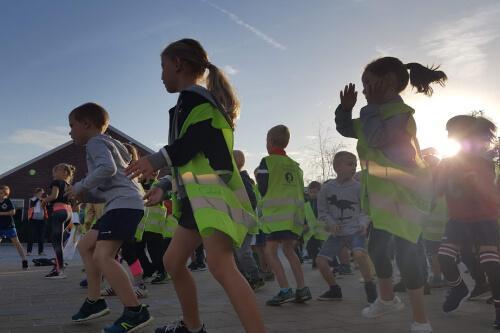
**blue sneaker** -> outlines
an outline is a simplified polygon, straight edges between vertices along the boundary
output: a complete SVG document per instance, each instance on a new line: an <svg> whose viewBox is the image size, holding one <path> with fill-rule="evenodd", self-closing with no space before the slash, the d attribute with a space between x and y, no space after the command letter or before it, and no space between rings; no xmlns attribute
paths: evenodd
<svg viewBox="0 0 500 333"><path fill-rule="evenodd" d="M150 315L146 305L141 305L140 311L136 312L126 308L124 310L122 316L117 319L112 325L105 327L102 331L102 333L122 333L133 332L148 325L149 323L153 321L153 317Z"/></svg>
<svg viewBox="0 0 500 333"><path fill-rule="evenodd" d="M72 322L83 322L98 318L106 315L110 313L110 309L108 308L106 302L101 298L91 303L87 298L79 310L78 313L72 316Z"/></svg>

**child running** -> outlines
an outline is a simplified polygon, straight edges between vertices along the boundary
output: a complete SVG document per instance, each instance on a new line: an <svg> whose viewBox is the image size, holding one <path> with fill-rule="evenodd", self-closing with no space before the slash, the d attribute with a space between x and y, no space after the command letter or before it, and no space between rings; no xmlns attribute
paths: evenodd
<svg viewBox="0 0 500 333"><path fill-rule="evenodd" d="M76 145L85 145L87 160L88 176L67 189L66 196L85 202L106 202L102 216L78 244L78 248L84 264L88 282L87 297L79 311L71 318L75 322L83 322L103 316L110 312L104 299L100 297L101 276L104 275L124 306L123 314L111 325L104 328L103 333L118 333L131 332L147 325L152 319L145 305L141 305L137 299L129 279L115 257L123 242L132 239L144 212L143 192L138 183L125 176L124 171L132 158L126 148L118 141L104 134L109 124L109 115L105 109L94 103L86 103L72 110L69 116L70 134Z"/></svg>
<svg viewBox="0 0 500 333"><path fill-rule="evenodd" d="M12 202L9 198L10 192L10 187L6 185L0 185L0 244L3 238L9 238L15 246L22 261L22 268L27 270L28 264L25 252L18 238L17 233L14 222L13 216L15 215L16 211L15 207Z"/></svg>
<svg viewBox="0 0 500 333"><path fill-rule="evenodd" d="M266 302L267 305L276 306L292 301L302 303L312 298L309 288L305 286L304 277L300 260L295 251L296 244L304 229L304 194L303 173L298 164L286 155L285 149L288 145L290 138L289 129L283 125L277 125L269 130L267 136L267 149L269 156L263 158L257 171L257 181L262 200L262 228L266 236L266 256L279 284L280 290L274 297ZM290 287L282 264L278 256L278 248L281 242L285 258L289 261L296 282L297 288L295 293Z"/></svg>
<svg viewBox="0 0 500 333"><path fill-rule="evenodd" d="M182 308L183 319L157 329L155 333L185 333L207 332L199 316L196 285L185 263L202 242L206 253L209 270L226 292L246 332L261 333L265 331L261 317L258 311L254 293L235 265L233 246L242 246L248 229L255 225L255 217L232 154L234 125L239 112L239 103L231 86L219 68L209 62L207 54L198 41L191 39L182 39L167 46L161 54L162 80L169 93L180 93L175 107L170 110L169 144L156 153L131 164L127 171L127 175L147 177L162 167L171 167L173 171L173 182L177 197L174 203L174 215L179 217L179 226L164 257L164 264L171 277ZM153 204L159 203L165 191L158 187L149 192L146 197ZM206 88L201 86L207 69Z"/></svg>
<svg viewBox="0 0 500 333"><path fill-rule="evenodd" d="M457 310L462 302L467 299L469 291L458 270L456 260L462 246L477 247L479 251L479 259L481 267L487 275L492 293L496 316L493 325L496 329L500 329L500 259L498 250L499 232L498 223L499 192L495 184L495 165L491 151L491 144L496 137L496 127L492 122L481 116L460 115L450 119L446 126L449 136L459 142L461 149L457 155L442 161L438 170L437 183L438 191L445 194L449 217L439 251L439 260L442 271L451 288L442 307L443 311L447 313Z"/></svg>
<svg viewBox="0 0 500 333"><path fill-rule="evenodd" d="M409 82L418 92L430 96L433 91L429 84L434 82L443 85L447 78L444 72L415 63L405 64L395 57L382 57L367 65L362 75L363 91L368 105L362 108L359 119L352 120L352 111L357 99L357 93L353 84L346 85L340 96L341 103L335 112L337 130L341 135L358 139L357 150L362 165L362 209L369 215L374 227L369 240L369 252L377 273L379 289L379 298L362 312L363 317L372 318L403 309L404 305L398 297L394 295L392 283L392 266L388 249L391 239L394 239L396 259L412 305L414 323L410 324L412 332L426 333L433 332L424 309L423 287L425 279L421 264L423 253L419 240L422 232L421 224L430 209L430 199L431 195L430 174L422 158L416 134L416 124L413 116L414 110L403 102L400 94L407 86Z"/></svg>
<svg viewBox="0 0 500 333"><path fill-rule="evenodd" d="M50 194L42 200L46 203L50 203L52 207L51 213L49 217L49 223L51 230L51 239L56 258L55 267L44 277L48 279L62 279L66 278L64 272L63 249L63 231L65 228L65 224L70 222L72 215L72 208L70 199L65 194L73 179L76 169L74 166L64 163L60 163L54 167L52 171L53 177L53 181L50 185Z"/></svg>
<svg viewBox="0 0 500 333"><path fill-rule="evenodd" d="M337 175L336 179L325 183L318 195L318 219L329 227L331 234L321 248L316 260L319 270L330 288L326 292L319 296L317 300L328 301L342 299L342 292L336 281L329 264L340 254L344 245L352 250L354 260L358 263L363 280L368 303L373 303L377 297L376 287L374 283L366 248L366 236L370 220L361 210L360 206L361 184L353 180L356 169L357 159L355 155L346 151L341 151L334 155L333 166Z"/></svg>

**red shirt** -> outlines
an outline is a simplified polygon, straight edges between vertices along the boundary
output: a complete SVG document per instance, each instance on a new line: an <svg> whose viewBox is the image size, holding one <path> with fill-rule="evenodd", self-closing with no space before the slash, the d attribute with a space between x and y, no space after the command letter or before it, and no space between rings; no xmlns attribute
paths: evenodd
<svg viewBox="0 0 500 333"><path fill-rule="evenodd" d="M443 160L438 168L437 184L440 192L444 192L447 204L449 218L466 222L476 222L488 220L496 221L498 218L499 192L498 188L495 184L495 173L494 162L485 158L473 155L459 154L454 157Z"/></svg>

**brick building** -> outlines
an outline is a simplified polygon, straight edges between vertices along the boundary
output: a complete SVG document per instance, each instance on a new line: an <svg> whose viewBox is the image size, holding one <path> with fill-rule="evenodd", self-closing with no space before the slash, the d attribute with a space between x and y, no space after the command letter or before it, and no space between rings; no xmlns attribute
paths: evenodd
<svg viewBox="0 0 500 333"><path fill-rule="evenodd" d="M75 175L74 182L79 180L87 173L85 154L85 148L80 146L75 145L71 140L61 145L16 167L0 175L0 184L8 185L11 189L11 193L10 197L17 209L15 220L18 228L23 229L21 224L26 218L28 206L28 201L33 195L34 189L38 187L44 188L48 192L48 188L52 180L52 167L59 163L68 163L74 165L77 170ZM140 157L154 152L150 148L133 139L124 133L110 125L106 133L119 141L133 144L138 149Z"/></svg>

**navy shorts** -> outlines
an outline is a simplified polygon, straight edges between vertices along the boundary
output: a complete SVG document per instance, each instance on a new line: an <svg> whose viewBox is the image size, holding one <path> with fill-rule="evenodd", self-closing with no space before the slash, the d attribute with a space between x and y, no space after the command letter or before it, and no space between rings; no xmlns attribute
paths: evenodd
<svg viewBox="0 0 500 333"><path fill-rule="evenodd" d="M499 227L496 220L490 220L474 222L465 222L457 220L450 220L446 225L444 234L442 240L443 244L448 243L460 246L498 246L499 242Z"/></svg>
<svg viewBox="0 0 500 333"><path fill-rule="evenodd" d="M266 240L266 234L261 231L259 231L259 232L256 236L255 246L265 246Z"/></svg>
<svg viewBox="0 0 500 333"><path fill-rule="evenodd" d="M8 229L0 229L0 239L5 238L10 238L8 239L16 238L17 236L16 228L10 228Z"/></svg>
<svg viewBox="0 0 500 333"><path fill-rule="evenodd" d="M288 230L282 230L284 231L280 231L269 233L271 234L266 234L266 241L276 241L293 240L297 240L301 237L300 236Z"/></svg>
<svg viewBox="0 0 500 333"><path fill-rule="evenodd" d="M324 241L318 255L319 256L327 258L332 261L339 255L343 247L347 247L353 251L366 251L366 237L359 234L353 234L355 235L343 236L336 236L330 235L328 239Z"/></svg>
<svg viewBox="0 0 500 333"><path fill-rule="evenodd" d="M144 210L120 208L121 209L114 209L107 212L100 218L97 221L91 229L96 230L99 232L97 240L115 240L126 241L131 240L134 238L137 227L141 220L144 214Z"/></svg>

